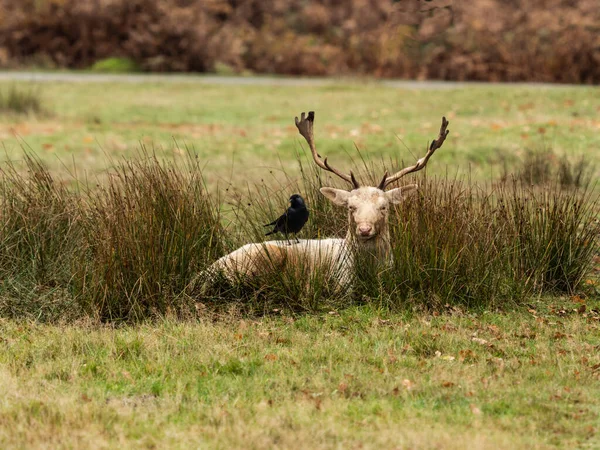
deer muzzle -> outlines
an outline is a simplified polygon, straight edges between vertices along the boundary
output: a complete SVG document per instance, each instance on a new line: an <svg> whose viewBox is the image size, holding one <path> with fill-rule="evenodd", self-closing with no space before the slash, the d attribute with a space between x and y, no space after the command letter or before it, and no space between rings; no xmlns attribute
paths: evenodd
<svg viewBox="0 0 600 450"><path fill-rule="evenodd" d="M368 239L373 237L375 234L374 227L370 224L359 224L357 227L357 234L360 238L364 239Z"/></svg>

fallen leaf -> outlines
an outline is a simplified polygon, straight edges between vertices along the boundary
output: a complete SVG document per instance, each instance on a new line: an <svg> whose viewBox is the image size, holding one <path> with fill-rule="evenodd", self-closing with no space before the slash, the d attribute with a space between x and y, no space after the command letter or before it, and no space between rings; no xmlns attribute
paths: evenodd
<svg viewBox="0 0 600 450"><path fill-rule="evenodd" d="M274 353L270 353L266 355L265 355L264 359L270 361L274 361L278 359L277 355L273 354Z"/></svg>
<svg viewBox="0 0 600 450"><path fill-rule="evenodd" d="M410 380L408 379L404 379L402 382L402 384L405 389L409 391L413 389L415 384Z"/></svg>
<svg viewBox="0 0 600 450"><path fill-rule="evenodd" d="M459 353L459 359L461 362L466 361L471 361L476 359L475 354L472 350L468 349L464 349L466 350L461 350Z"/></svg>
<svg viewBox="0 0 600 450"><path fill-rule="evenodd" d="M476 343L481 345L485 345L489 342L486 340L481 338L475 337L474 336L471 340Z"/></svg>
<svg viewBox="0 0 600 450"><path fill-rule="evenodd" d="M494 333L494 334L498 334L500 332L500 328L498 326L494 325L488 325L488 329Z"/></svg>
<svg viewBox="0 0 600 450"><path fill-rule="evenodd" d="M524 111L535 108L534 107L534 104L531 102L523 104L522 104L518 106L518 108L520 111Z"/></svg>
<svg viewBox="0 0 600 450"><path fill-rule="evenodd" d="M455 385L455 383L450 381L446 381L442 382L442 387L447 388L454 387Z"/></svg>
<svg viewBox="0 0 600 450"><path fill-rule="evenodd" d="M479 407L478 407L474 404L470 404L470 409L472 413L472 414L477 415L481 415L482 413Z"/></svg>

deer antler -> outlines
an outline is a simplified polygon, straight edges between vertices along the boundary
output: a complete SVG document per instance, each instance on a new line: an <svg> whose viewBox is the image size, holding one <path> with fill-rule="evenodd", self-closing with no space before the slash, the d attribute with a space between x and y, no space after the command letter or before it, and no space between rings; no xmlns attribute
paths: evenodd
<svg viewBox="0 0 600 450"><path fill-rule="evenodd" d="M432 141L426 154L423 158L419 159L415 165L407 167L388 177L386 172L378 188L383 190L390 184L396 181L406 175L423 169L434 152L442 146L449 131L447 127L449 123L443 116L438 138Z"/></svg>
<svg viewBox="0 0 600 450"><path fill-rule="evenodd" d="M306 140L310 148L314 160L317 165L323 169L333 173L344 180L352 184L355 190L360 187L360 186L353 174L352 171L347 175L330 166L326 157L323 161L316 150L314 142L313 128L314 118L314 111L309 111L307 117L303 111L299 121L298 117L295 117L295 123L300 133Z"/></svg>

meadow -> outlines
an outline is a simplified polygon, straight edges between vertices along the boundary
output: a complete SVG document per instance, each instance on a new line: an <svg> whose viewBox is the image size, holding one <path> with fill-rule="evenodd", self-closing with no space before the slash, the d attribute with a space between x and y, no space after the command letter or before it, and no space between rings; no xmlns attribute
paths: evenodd
<svg viewBox="0 0 600 450"><path fill-rule="evenodd" d="M402 90L371 82L342 80L324 85L272 86L210 85L199 83L7 83L0 85L1 135L5 153L1 168L0 303L0 445L4 448L111 448L117 445L135 448L596 448L599 443L600 323L597 179L600 156L598 89L586 87L469 86ZM396 271L364 279L352 293L340 295L315 286L308 293L283 275L257 285L229 286L208 294L193 289L194 274L227 250L261 237L264 220L282 211L290 194L299 191L307 198L313 215L302 237L344 234L346 215L323 200L316 191L331 180L314 169L301 146L292 118L307 109L317 111L316 140L319 152L344 169L355 166L364 181L421 156L444 115L450 120L450 137L418 178L423 194L392 213Z"/></svg>
<svg viewBox="0 0 600 450"><path fill-rule="evenodd" d="M504 164L514 168L526 149L551 148L558 154L567 154L574 159L584 155L594 164L600 160L597 149L600 144L599 91L593 87L571 87L539 88L475 85L459 88L394 89L372 82L359 83L342 80L321 85L275 86L213 85L198 83L46 83L30 84L0 83L0 91L9 92L15 85L40 97L40 114L3 114L0 137L9 158L22 158L22 147L33 149L55 173L75 164L78 170L96 172L110 164L109 158L130 157L143 145L163 156L178 157L190 147L209 169L205 174L209 186L234 180L237 184L266 177L269 169L295 170L299 142L293 118L303 110L317 111L317 136L319 148L343 169L356 166L358 160L355 145L369 158L388 162L388 158L409 163L426 148L427 142L435 137L441 117L445 115L453 124L447 147L436 155L436 163L428 169L430 173L476 173L485 181L500 175Z"/></svg>

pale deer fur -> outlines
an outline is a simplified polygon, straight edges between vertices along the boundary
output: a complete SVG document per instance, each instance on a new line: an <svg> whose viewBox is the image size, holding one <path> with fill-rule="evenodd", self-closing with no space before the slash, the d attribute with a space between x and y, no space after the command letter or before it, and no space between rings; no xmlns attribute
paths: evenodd
<svg viewBox="0 0 600 450"><path fill-rule="evenodd" d="M444 117L438 138L432 142L425 157L421 158L415 165L406 168L389 177L385 174L380 184L376 187L369 186L361 187L351 171L347 176L329 165L326 157L323 161L316 151L313 136L314 113L310 112L307 118L303 112L299 121L296 117L296 124L300 133L307 141L316 164L323 169L333 173L354 186L350 191L328 187L321 188L320 192L336 205L348 208L348 230L345 238L334 238L314 240L302 240L292 245L287 241L268 241L261 243L251 243L243 246L216 261L208 270L208 274L221 273L230 280L240 277L253 277L273 271L280 271L290 267L300 267L311 272L318 268L341 286L346 286L351 282L356 252L361 251L373 256L379 262L388 263L392 261L388 219L390 206L401 203L408 194L416 192L419 187L415 184L385 191L386 187L405 175L423 169L430 157L443 143L448 133L446 129L448 123Z"/></svg>

